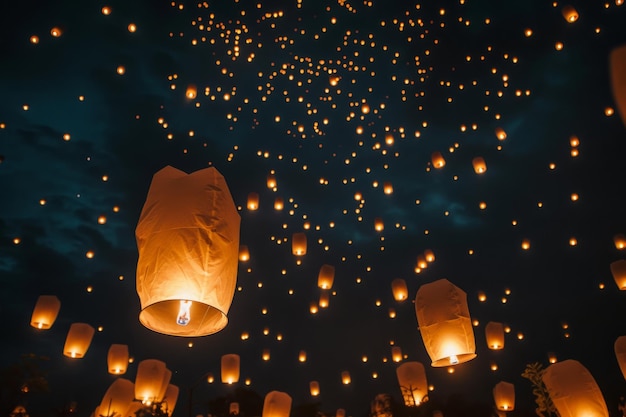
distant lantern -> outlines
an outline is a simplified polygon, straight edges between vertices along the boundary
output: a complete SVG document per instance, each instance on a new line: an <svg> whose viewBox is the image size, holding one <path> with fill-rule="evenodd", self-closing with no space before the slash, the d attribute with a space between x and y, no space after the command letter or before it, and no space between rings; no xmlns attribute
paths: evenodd
<svg viewBox="0 0 626 417"><path fill-rule="evenodd" d="M257 210L259 207L259 194L255 192L250 192L248 195L247 202L247 206L248 210L253 211Z"/></svg>
<svg viewBox="0 0 626 417"><path fill-rule="evenodd" d="M320 292L320 296L319 299L318 304L320 308L327 308L329 305L329 299L330 295L329 294L329 290L323 290L323 288Z"/></svg>
<svg viewBox="0 0 626 417"><path fill-rule="evenodd" d="M60 309L60 301L55 295L42 295L38 297L31 318L30 325L38 329L49 329L54 324Z"/></svg>
<svg viewBox="0 0 626 417"><path fill-rule="evenodd" d="M351 379L350 374L348 371L343 371L341 374L341 376L342 384L347 385L351 383Z"/></svg>
<svg viewBox="0 0 626 417"><path fill-rule="evenodd" d="M504 327L502 323L498 322L488 322L485 327L485 333L487 345L489 349L496 350L503 349L504 345Z"/></svg>
<svg viewBox="0 0 626 417"><path fill-rule="evenodd" d="M249 249L247 245L240 245L239 249L239 253L238 257L239 261L244 262L250 260L250 254Z"/></svg>
<svg viewBox="0 0 626 417"><path fill-rule="evenodd" d="M335 267L330 265L324 264L320 269L318 276L318 287L322 289L328 289L332 288L333 283L335 274Z"/></svg>
<svg viewBox="0 0 626 417"><path fill-rule="evenodd" d="M290 396L286 393L277 391L272 391L265 395L262 413L262 417L289 417L291 409L292 400Z"/></svg>
<svg viewBox="0 0 626 417"><path fill-rule="evenodd" d="M277 187L277 183L275 175L271 174L270 173L267 177L267 182L266 180L267 188L272 189L276 188Z"/></svg>
<svg viewBox="0 0 626 417"><path fill-rule="evenodd" d="M569 23L572 23L578 20L579 16L579 15L577 11L573 6L569 5L565 5L561 10L563 18Z"/></svg>
<svg viewBox="0 0 626 417"><path fill-rule="evenodd" d="M154 331L170 335L195 337L216 333L225 327L228 321L227 316L234 294L236 283L238 264L240 218L223 176L213 167L203 169L187 174L168 165L154 175L136 230L136 235L139 252L136 283L142 309L139 318L141 324Z"/></svg>
<svg viewBox="0 0 626 417"><path fill-rule="evenodd" d="M284 201L282 197L276 197L274 203L274 209L277 211L279 211L283 210L284 206Z"/></svg>
<svg viewBox="0 0 626 417"><path fill-rule="evenodd" d="M393 193L393 187L391 182L385 182L383 186L383 188L384 194L385 194L389 195Z"/></svg>
<svg viewBox="0 0 626 417"><path fill-rule="evenodd" d="M393 296L396 301L405 301L408 297L408 291L407 286L405 280L400 278L397 278L392 281L391 285L392 291Z"/></svg>
<svg viewBox="0 0 626 417"><path fill-rule="evenodd" d="M195 85L191 84L187 86L186 93L186 97L189 99L195 99L197 96L197 89Z"/></svg>
<svg viewBox="0 0 626 417"><path fill-rule="evenodd" d="M231 384L238 382L240 374L240 356L236 354L226 354L221 357L221 375L222 383Z"/></svg>
<svg viewBox="0 0 626 417"><path fill-rule="evenodd" d="M375 218L374 223L374 227L376 231L380 232L384 230L384 223L382 219L383 218Z"/></svg>
<svg viewBox="0 0 626 417"><path fill-rule="evenodd" d="M305 350L300 350L298 358L299 362L306 362L307 358L307 355Z"/></svg>
<svg viewBox="0 0 626 417"><path fill-rule="evenodd" d="M617 285L620 290L626 290L626 260L618 260L611 263L610 266L611 272L615 281Z"/></svg>
<svg viewBox="0 0 626 417"><path fill-rule="evenodd" d="M503 141L507 138L507 135L503 128L499 127L495 129L495 134L498 140Z"/></svg>
<svg viewBox="0 0 626 417"><path fill-rule="evenodd" d="M614 244L617 250L622 250L626 248L626 236L623 234L616 234L614 237Z"/></svg>
<svg viewBox="0 0 626 417"><path fill-rule="evenodd" d="M570 359L550 365L544 371L542 378L551 399L561 417L576 417L583 416L606 417L610 416L602 393L591 373L578 361Z"/></svg>
<svg viewBox="0 0 626 417"><path fill-rule="evenodd" d="M169 384L165 392L161 406L161 411L167 415L167 416L171 416L175 408L178 399L179 393L179 387L175 385Z"/></svg>
<svg viewBox="0 0 626 417"><path fill-rule="evenodd" d="M73 323L70 327L66 339L63 352L65 356L73 358L83 358L89 347L95 332L94 328L88 324L84 323Z"/></svg>
<svg viewBox="0 0 626 417"><path fill-rule="evenodd" d="M619 336L616 340L614 344L614 349L617 361L621 371L626 380L626 336Z"/></svg>
<svg viewBox="0 0 626 417"><path fill-rule="evenodd" d="M405 406L418 406L423 402L427 400L428 390L427 380L426 376L425 369L422 363L415 361L408 361L397 367L396 372L398 381L404 402Z"/></svg>
<svg viewBox="0 0 626 417"><path fill-rule="evenodd" d="M626 125L626 43L612 50L609 58L609 62L611 85L613 96L623 123Z"/></svg>
<svg viewBox="0 0 626 417"><path fill-rule="evenodd" d="M402 361L402 351L400 347L398 346L392 346L391 350L392 356L392 361L397 363Z"/></svg>
<svg viewBox="0 0 626 417"><path fill-rule="evenodd" d="M424 252L424 256L427 262L430 263L434 262L435 261L435 257L434 252L430 249L426 249Z"/></svg>
<svg viewBox="0 0 626 417"><path fill-rule="evenodd" d="M297 232L292 234L292 254L298 256L302 256L306 254L307 250L307 240L305 232Z"/></svg>
<svg viewBox="0 0 626 417"><path fill-rule="evenodd" d="M485 172L486 172L487 168L485 161L483 157L475 157L472 161L473 168L476 174L481 174Z"/></svg>
<svg viewBox="0 0 626 417"><path fill-rule="evenodd" d="M240 407L238 402L231 402L229 406L229 415L233 415L235 416L239 415L240 409Z"/></svg>
<svg viewBox="0 0 626 417"><path fill-rule="evenodd" d="M336 414L335 417L345 417L346 412L345 409L341 408L339 408L336 410Z"/></svg>
<svg viewBox="0 0 626 417"><path fill-rule="evenodd" d="M129 354L128 345L122 344L112 344L108 350L107 359L108 373L111 374L118 375L125 374L128 366Z"/></svg>
<svg viewBox="0 0 626 417"><path fill-rule="evenodd" d="M122 417L127 416L126 412L134 399L134 383L129 380L122 378L118 378L111 384L105 393L98 408L98 415L116 417L120 416Z"/></svg>
<svg viewBox="0 0 626 417"><path fill-rule="evenodd" d="M135 385L134 398L147 405L161 401L171 377L171 373L166 367L164 362L154 359L144 359L138 365L135 380Z"/></svg>
<svg viewBox="0 0 626 417"><path fill-rule="evenodd" d="M446 279L442 279L420 286L416 294L415 303L416 314L420 333L426 349L432 361L431 366L436 367L448 366L469 361L476 357L474 335L468 306L466 293Z"/></svg>
<svg viewBox="0 0 626 417"><path fill-rule="evenodd" d="M311 396L317 396L320 394L320 390L319 383L318 381L310 381L309 385L310 391Z"/></svg>
<svg viewBox="0 0 626 417"><path fill-rule="evenodd" d="M504 411L510 411L514 410L515 402L515 393L514 384L502 381L494 386L493 393L494 401L497 409Z"/></svg>
<svg viewBox="0 0 626 417"><path fill-rule="evenodd" d="M434 168L441 168L445 166L445 160L443 156L440 151L436 151L431 154L431 161Z"/></svg>

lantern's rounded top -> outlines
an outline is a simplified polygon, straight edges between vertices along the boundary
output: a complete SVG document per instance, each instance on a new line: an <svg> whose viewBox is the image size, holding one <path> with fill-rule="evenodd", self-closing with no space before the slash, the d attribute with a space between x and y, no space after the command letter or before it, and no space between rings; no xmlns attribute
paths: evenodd
<svg viewBox="0 0 626 417"><path fill-rule="evenodd" d="M188 337L197 337L209 335L216 333L226 327L228 321L227 314L214 307L197 301L192 301L189 310L189 317L191 317L187 324L183 325L178 321L179 317L181 301L189 301L176 299L177 300L164 300L147 306L140 311L139 319L142 324L149 329L159 333L175 336Z"/></svg>

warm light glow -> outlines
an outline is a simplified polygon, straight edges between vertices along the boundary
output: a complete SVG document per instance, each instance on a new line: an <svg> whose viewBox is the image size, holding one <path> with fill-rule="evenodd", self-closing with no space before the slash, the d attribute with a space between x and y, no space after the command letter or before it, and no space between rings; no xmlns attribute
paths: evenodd
<svg viewBox="0 0 626 417"><path fill-rule="evenodd" d="M180 304L179 311L177 317L176 323L179 325L184 326L188 325L190 320L190 310L192 305L192 301L186 300L180 300Z"/></svg>

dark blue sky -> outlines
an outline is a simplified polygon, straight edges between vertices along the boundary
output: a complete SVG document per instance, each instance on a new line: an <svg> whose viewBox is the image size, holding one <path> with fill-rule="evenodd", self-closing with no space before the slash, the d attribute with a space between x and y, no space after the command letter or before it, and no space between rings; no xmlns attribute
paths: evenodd
<svg viewBox="0 0 626 417"><path fill-rule="evenodd" d="M273 390L287 391L297 404L318 400L323 411L346 408L348 415L364 416L374 395L385 392L399 398L390 343L400 346L407 359L425 363L432 398L443 401L458 392L473 401L492 403L491 388L500 381L515 383L520 416L534 408L530 384L520 376L527 362L547 363L547 352L583 363L595 377L613 413L626 386L612 350L615 339L626 332L624 297L613 282L608 264L625 256L613 244L614 234L626 233L624 183L625 128L618 115L606 116L605 108L615 108L609 81L608 54L626 41L624 5L575 2L580 18L569 25L561 15L561 6L548 1L505 2L496 6L487 1L445 2L320 2L221 2L198 8L195 3L171 6L169 2L51 3L26 1L1 7L0 68L0 308L5 326L0 364L7 366L28 352L46 356L50 393L27 399L36 411L77 401L82 416L91 413L114 378L106 373L106 353L111 343L127 343L134 361L125 377L133 379L138 361L152 357L166 362L182 393L208 371L218 376L221 354L240 353L242 380L261 395ZM167 164L188 172L214 165L225 177L241 216L240 242L250 248L251 260L241 264L227 328L217 334L192 340L155 334L138 324L139 301L135 288L136 249L134 231L153 174ZM412 299L420 285L445 277L467 292L479 357L449 372L431 366L418 331ZM65 336L73 321L100 327L84 360L69 360L61 355ZM29 327L31 310L39 294L57 294L63 306L52 329L41 333ZM335 265L336 275L329 307L310 315L309 304L318 301L317 274L322 264ZM488 321L503 322L511 327L503 352L487 350L483 328ZM307 233L309 250L299 266L289 248L292 232ZM410 300L400 303L393 300L390 283L395 277L407 280ZM217 383L199 388L198 402L232 390ZM437 260L419 274L414 273L417 256L430 248ZM471 165L475 156L484 157L488 172L477 176ZM249 192L260 193L259 211L245 209ZM446 167L433 169L430 156L435 150L445 155ZM320 381L321 396L311 399L307 389L311 380ZM277 191L266 188L266 177L275 171ZM579 137L578 156L571 157L570 137ZM352 385L341 385L341 371L350 371ZM198 87L193 101L184 95L189 84ZM285 210L272 209L277 195L285 200ZM183 394L175 415L184 415L187 405ZM384 232L374 231L374 218L384 219ZM504 128L508 138L499 142L494 129ZM385 181L394 184L391 196L382 193ZM300 349L308 352L306 364L296 361ZM262 349L271 349L271 361L261 361ZM478 291L487 293L487 303L478 302ZM531 240L530 250L521 249L523 239ZM62 30L60 38L50 35L55 26ZM362 193L364 203L355 202L354 193ZM330 76L341 77L334 87Z"/></svg>

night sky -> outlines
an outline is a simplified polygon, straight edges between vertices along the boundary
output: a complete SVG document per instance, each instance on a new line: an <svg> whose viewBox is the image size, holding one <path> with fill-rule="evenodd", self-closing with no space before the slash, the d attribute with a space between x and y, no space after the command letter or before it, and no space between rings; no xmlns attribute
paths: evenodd
<svg viewBox="0 0 626 417"><path fill-rule="evenodd" d="M615 235L626 233L625 129L612 93L609 72L609 51L626 42L626 7L618 0L572 2L580 17L570 24L562 15L563 3L544 1L319 1L315 0L179 2L114 0L109 2L6 1L0 8L0 307L2 319L1 368L19 362L23 354L42 356L50 391L21 397L33 417L76 401L79 416L90 415L115 377L107 373L106 356L111 343L127 344L133 360L125 377L133 381L137 363L148 357L165 361L181 391L174 417L187 415L187 390L194 385L194 414L206 413L206 401L244 386L263 396L272 389L289 393L296 405L314 402L327 414L344 407L348 416L365 416L376 393L388 393L401 400L390 348L399 345L406 360L424 363L433 401L444 403L456 395L471 403L493 404L492 389L501 380L516 385L516 416L535 415L532 386L521 374L528 363L548 364L548 354L580 361L594 376L613 415L626 387L612 348L617 337L626 334L626 300L612 278L609 263L626 257L614 244ZM248 246L251 260L239 263L236 289L224 331L206 337L184 338L158 334L139 324L140 303L134 284L138 254L134 231L154 173L168 165L189 173L212 165L225 177L241 218L240 244ZM450 369L432 367L418 330L413 300L420 285L446 278L465 291L474 325L477 358ZM61 352L68 329L73 322L86 322L98 329L84 359L69 359ZM62 301L59 315L51 330L39 331L28 325L38 295L55 295ZM241 379L232 387L220 383L220 357L230 352L241 355ZM318 273L324 263L337 269L328 307L310 311L319 302ZM510 329L502 351L487 349L484 328L489 321L502 322ZM300 258L291 254L291 237L305 231L309 250ZM405 279L410 299L398 303L391 293L391 280ZM417 259L431 249L436 260L417 272ZM488 170L478 175L471 164L474 157L483 157ZM259 193L259 210L247 209L248 194ZM319 380L321 395L311 398L308 382ZM433 167L432 152L443 154L445 167ZM342 385L341 372L350 371L352 384ZM275 198L284 199L284 209L274 210ZM210 371L217 378L213 385L203 382ZM277 180L274 190L266 186L269 174ZM377 217L384 221L384 231L374 230ZM307 362L297 361L300 350L307 351ZM196 98L187 97L189 86L196 87ZM270 361L261 359L264 349L270 350Z"/></svg>

